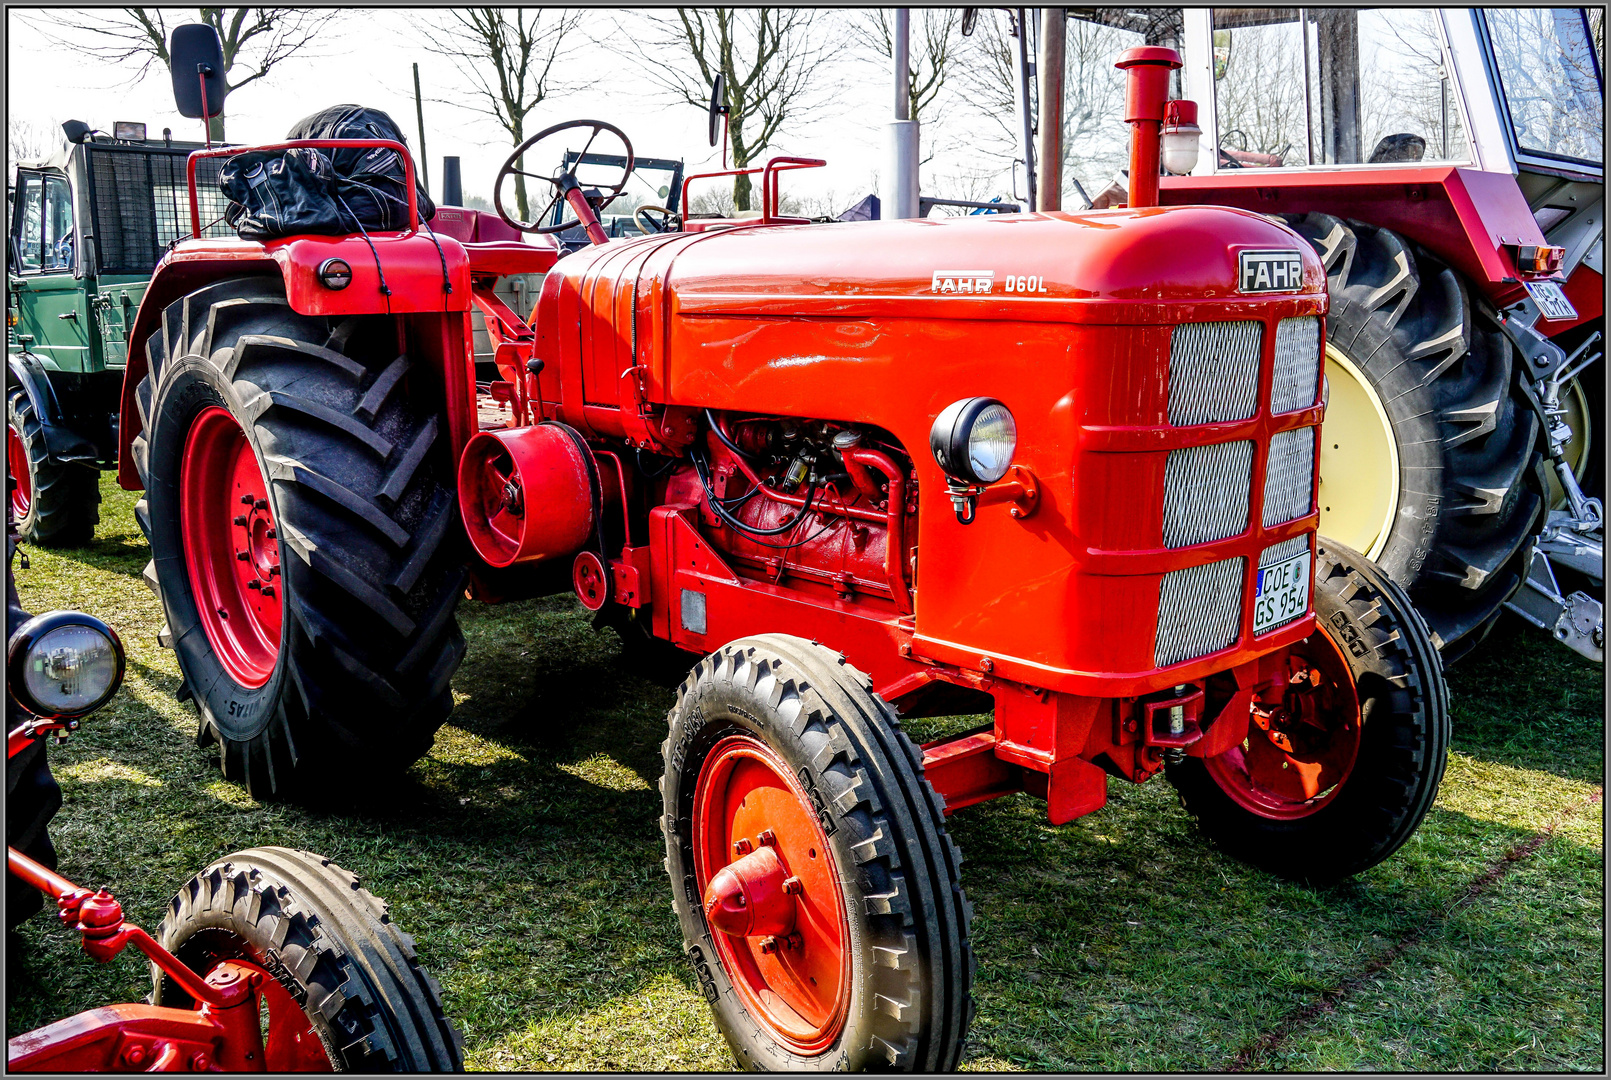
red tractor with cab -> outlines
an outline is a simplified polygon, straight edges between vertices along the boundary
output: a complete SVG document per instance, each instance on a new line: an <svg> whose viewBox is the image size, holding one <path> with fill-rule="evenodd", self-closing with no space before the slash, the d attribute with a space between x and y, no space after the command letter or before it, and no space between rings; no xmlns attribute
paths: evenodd
<svg viewBox="0 0 1611 1080"><path fill-rule="evenodd" d="M762 215L732 220L660 218L664 233L609 240L597 217L632 172L631 144L610 124L583 120L542 131L512 154L496 190L542 140L620 141L621 176L589 197L573 168L542 176L565 220L502 218L539 241L482 240L466 212L451 235L429 229L401 141L316 140L253 151L392 154L409 210L399 228L180 243L157 270L133 325L123 404L120 483L146 492L137 509L185 688L227 774L263 798L358 774L384 776L423 755L451 708L449 684L465 652L456 605L570 591L644 663L684 670L663 751L665 862L690 964L740 1065L770 1069L953 1068L972 1015L970 915L945 818L964 807L1023 790L1044 799L1054 824L1100 809L1111 778L1137 783L1164 771L1207 834L1235 855L1300 880L1330 880L1367 869L1403 845L1432 804L1449 744L1446 692L1434 644L1402 591L1356 552L1315 539L1326 271L1303 236L1258 214L1216 206L797 226L776 213L781 172L822 162L778 159L761 169ZM1126 53L1137 174L1156 173L1170 51ZM901 718L992 712L988 724L922 747L907 739ZM544 274L532 312L511 311L494 290L507 274ZM470 329L474 307L495 343L496 379L477 382ZM579 225L594 243L567 255L540 237Z"/></svg>

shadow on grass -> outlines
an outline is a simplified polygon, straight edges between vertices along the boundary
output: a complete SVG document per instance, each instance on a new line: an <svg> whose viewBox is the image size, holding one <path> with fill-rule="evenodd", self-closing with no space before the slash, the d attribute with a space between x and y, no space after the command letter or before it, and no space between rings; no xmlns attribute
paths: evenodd
<svg viewBox="0 0 1611 1080"><path fill-rule="evenodd" d="M1507 614L1472 652L1447 668L1453 713L1453 750L1481 760L1551 773L1570 779L1599 783L1604 780L1604 669L1517 618Z"/></svg>

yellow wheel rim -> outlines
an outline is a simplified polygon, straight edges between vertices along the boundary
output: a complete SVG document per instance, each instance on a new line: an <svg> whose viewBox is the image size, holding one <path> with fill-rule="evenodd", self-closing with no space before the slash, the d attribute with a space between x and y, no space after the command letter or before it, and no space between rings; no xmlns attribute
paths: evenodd
<svg viewBox="0 0 1611 1080"><path fill-rule="evenodd" d="M1399 500L1399 461L1391 424L1380 398L1356 366L1329 342L1324 353L1327 403L1322 432L1319 490L1321 533L1375 560L1386 545Z"/></svg>
<svg viewBox="0 0 1611 1080"><path fill-rule="evenodd" d="M1564 419L1574 433L1563 449L1564 456L1577 478L1581 480L1590 461L1594 435L1585 391L1579 379L1574 379L1562 390L1561 403L1565 411ZM1567 502L1566 494L1552 465L1545 469L1549 491L1549 503L1552 509L1566 508Z"/></svg>

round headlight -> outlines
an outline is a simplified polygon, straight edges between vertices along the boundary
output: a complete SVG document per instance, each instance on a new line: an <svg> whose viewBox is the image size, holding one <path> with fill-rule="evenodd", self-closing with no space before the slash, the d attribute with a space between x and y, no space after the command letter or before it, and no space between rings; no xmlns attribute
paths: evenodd
<svg viewBox="0 0 1611 1080"><path fill-rule="evenodd" d="M968 484L991 484L1003 478L1010 467L1016 447L1016 425L1011 413L1002 403L992 398L976 397L955 402L940 413L931 429L931 449L940 468L950 477Z"/></svg>
<svg viewBox="0 0 1611 1080"><path fill-rule="evenodd" d="M7 667L8 685L19 706L43 719L62 719L83 716L104 705L118 689L124 673L124 651L116 634L104 622L79 612L59 611L35 617L18 629L8 644Z"/></svg>

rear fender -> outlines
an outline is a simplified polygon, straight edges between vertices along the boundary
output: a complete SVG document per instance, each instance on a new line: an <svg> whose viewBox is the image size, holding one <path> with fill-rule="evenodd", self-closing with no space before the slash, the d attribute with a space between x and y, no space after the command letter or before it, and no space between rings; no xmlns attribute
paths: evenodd
<svg viewBox="0 0 1611 1080"><path fill-rule="evenodd" d="M138 491L142 486L128 450L142 427L134 392L149 370L146 342L159 327L162 311L173 302L217 280L238 276L279 276L292 310L309 315L467 313L471 304L468 259L462 245L451 237L393 233L346 237L299 237L263 242L232 240L186 240L164 258L151 280L130 328L127 365L121 392L117 480L122 488ZM444 363L442 373L449 386L448 401L474 403L473 370L467 364ZM341 290L331 290L318 281L318 267L333 257L348 263L352 282ZM449 417L457 428L461 417Z"/></svg>
<svg viewBox="0 0 1611 1080"><path fill-rule="evenodd" d="M7 355L7 386L20 385L28 396L40 421L47 451L52 459L59 461L80 461L93 465L99 456L90 440L64 424L64 412L41 359L32 353L23 352Z"/></svg>

